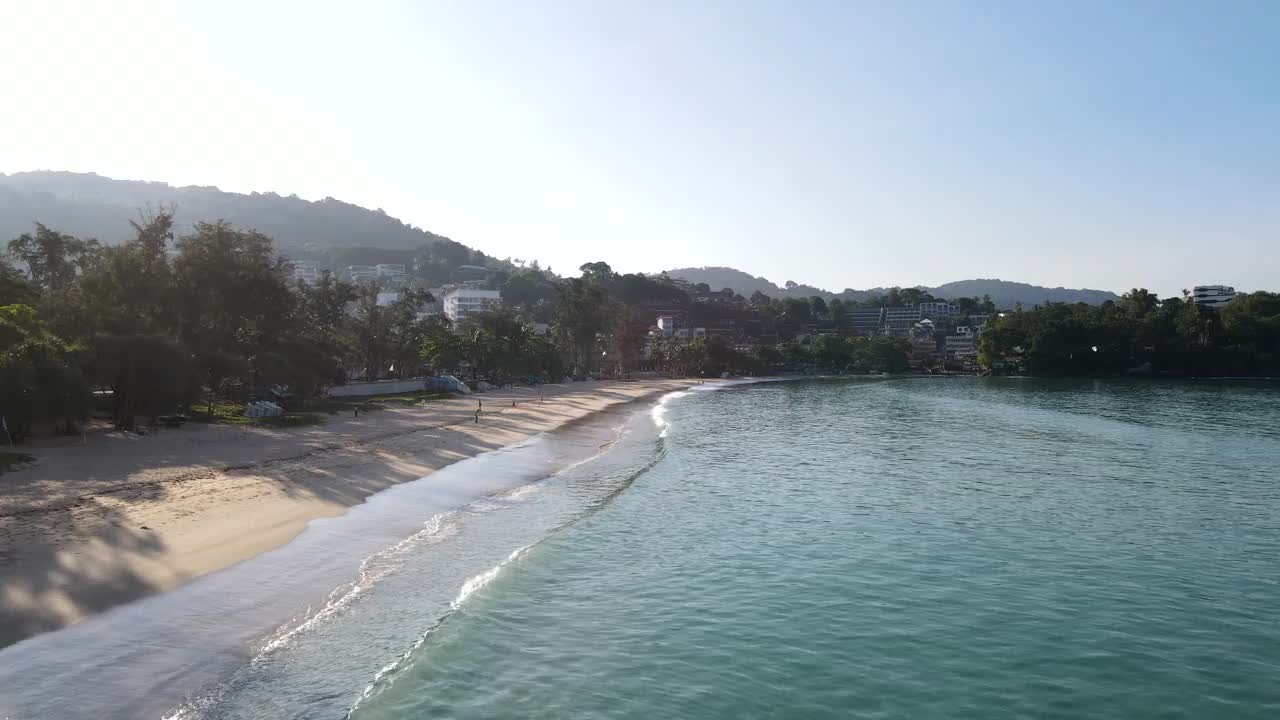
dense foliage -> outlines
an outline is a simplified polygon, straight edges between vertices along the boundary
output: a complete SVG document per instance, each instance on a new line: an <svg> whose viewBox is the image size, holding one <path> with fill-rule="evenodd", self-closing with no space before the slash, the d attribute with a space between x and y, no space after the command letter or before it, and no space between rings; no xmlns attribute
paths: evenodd
<svg viewBox="0 0 1280 720"><path fill-rule="evenodd" d="M181 233L169 211L159 211L131 224L132 234L126 241L108 246L39 225L9 242L0 267L0 412L16 441L38 422L70 432L90 412L94 394L119 428L132 428L139 419L180 411L218 417L217 403L267 397L305 406L326 386L358 379L414 377L433 372L453 372L471 382L545 381L656 370L702 374L765 371L770 367L718 337L647 352L655 309L694 310L688 290L669 279L614 273L604 262L583 265L580 278L561 279L534 263L501 265L483 281L502 289L510 304L469 317L457 327L431 308L437 299L413 283L387 295L379 286L342 281L326 271L311 285L291 281L287 262L267 235L223 222L197 223ZM415 271L432 280L446 281L483 257L451 241L435 241L416 250Z"/></svg>
<svg viewBox="0 0 1280 720"><path fill-rule="evenodd" d="M1186 376L1239 376L1280 375L1280 295L1263 291L1239 296L1219 311L1198 305L1186 297L1160 300L1146 290L1134 289L1117 302L1095 307L1083 304L1054 304L1005 314L988 325L981 339L980 361L996 370L1021 370L1040 375L1111 375L1129 373Z"/></svg>
<svg viewBox="0 0 1280 720"><path fill-rule="evenodd" d="M269 235L221 221L178 227L169 211L155 211L130 224L130 237L110 246L40 225L11 239L0 262L0 414L15 442L38 426L71 433L96 404L121 428L174 411L221 418L226 404L267 397L301 406L314 402L328 385L449 372L471 383L539 382L656 372L701 376L795 372L902 372L914 347L904 338L856 335L848 319L863 306L916 304L936 299L926 290L896 288L860 301L823 295L772 297L758 290L749 297L667 277L616 273L603 261L584 264L576 277L562 278L532 262L495 262L459 244L437 238L406 254L415 281L388 287L347 282L325 271L312 285L292 281L288 262ZM1102 306L1054 304L1005 314L991 322L982 337L981 361L993 369L1052 374L1114 374L1130 371L1192 375L1280 374L1280 296L1262 292L1240 297L1220 312L1136 290ZM423 286L464 280L502 290L503 304L453 324L439 313L437 299ZM951 298L963 316L991 314L995 304L990 297ZM679 317L682 332L653 331L657 317Z"/></svg>

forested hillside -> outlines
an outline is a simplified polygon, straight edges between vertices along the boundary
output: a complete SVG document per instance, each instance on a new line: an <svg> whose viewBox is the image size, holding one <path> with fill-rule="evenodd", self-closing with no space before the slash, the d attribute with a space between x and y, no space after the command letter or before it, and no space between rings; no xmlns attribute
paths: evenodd
<svg viewBox="0 0 1280 720"><path fill-rule="evenodd" d="M282 196L271 192L245 194L222 191L214 187L174 187L162 182L118 180L93 174L45 171L0 175L0 238L9 238L32 231L36 222L78 237L93 237L110 246L131 238L130 221L138 220L140 208L156 210L174 208L175 228L184 233L200 221L224 220L234 226L254 229L272 238L277 248L288 254L316 254L332 248L361 247L389 250L412 250L443 238L439 235L408 225L378 209L372 210L331 198L313 202L293 196Z"/></svg>

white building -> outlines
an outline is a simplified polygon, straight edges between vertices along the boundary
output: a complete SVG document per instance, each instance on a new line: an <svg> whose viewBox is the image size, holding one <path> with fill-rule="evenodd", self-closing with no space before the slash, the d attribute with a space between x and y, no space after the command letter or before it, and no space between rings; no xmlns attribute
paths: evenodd
<svg viewBox="0 0 1280 720"><path fill-rule="evenodd" d="M972 357L977 355L978 351L977 335L970 333L966 334L949 335L945 336L945 348L947 353L956 357Z"/></svg>
<svg viewBox="0 0 1280 720"><path fill-rule="evenodd" d="M445 295L443 302L444 306L444 314L455 324L460 323L473 314L489 310L497 306L501 301L500 291L476 289L463 287L455 289Z"/></svg>
<svg viewBox="0 0 1280 720"><path fill-rule="evenodd" d="M319 280L320 274L320 261L293 261L290 263L292 274L292 278L303 282L309 285L313 285Z"/></svg>
<svg viewBox="0 0 1280 720"><path fill-rule="evenodd" d="M656 322L658 329L658 334L668 337L673 336L675 329L675 318L671 315L663 315L657 317Z"/></svg>
<svg viewBox="0 0 1280 720"><path fill-rule="evenodd" d="M1217 309L1227 304L1237 295L1233 287L1222 285L1206 285L1204 286L1195 286L1193 293L1193 300L1195 304Z"/></svg>
<svg viewBox="0 0 1280 720"><path fill-rule="evenodd" d="M346 268L349 278L353 281L357 281L374 279L378 277L377 265L351 265Z"/></svg>
<svg viewBox="0 0 1280 720"><path fill-rule="evenodd" d="M406 264L380 264L373 266L378 278L398 278L407 275Z"/></svg>
<svg viewBox="0 0 1280 720"><path fill-rule="evenodd" d="M959 307L947 302L940 301L936 302L921 302L918 307L921 319L934 319L956 317L961 313Z"/></svg>
<svg viewBox="0 0 1280 720"><path fill-rule="evenodd" d="M400 298L400 293L396 292L378 292L376 298L376 305L385 307L397 302Z"/></svg>

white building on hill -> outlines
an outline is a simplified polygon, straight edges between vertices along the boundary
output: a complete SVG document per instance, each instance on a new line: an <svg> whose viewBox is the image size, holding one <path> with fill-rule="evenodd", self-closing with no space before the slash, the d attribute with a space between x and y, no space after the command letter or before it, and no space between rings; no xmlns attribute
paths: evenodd
<svg viewBox="0 0 1280 720"><path fill-rule="evenodd" d="M470 315L489 310L501 303L501 291L476 289L463 287L455 289L444 296L443 302L445 315L455 324L462 322Z"/></svg>
<svg viewBox="0 0 1280 720"><path fill-rule="evenodd" d="M299 260L297 261L291 261L290 265L293 279L301 281L309 285L313 285L318 282L320 275L320 261Z"/></svg>
<svg viewBox="0 0 1280 720"><path fill-rule="evenodd" d="M1193 299L1195 304L1217 309L1227 304L1237 295L1233 287L1222 285L1206 285L1204 286L1194 286Z"/></svg>

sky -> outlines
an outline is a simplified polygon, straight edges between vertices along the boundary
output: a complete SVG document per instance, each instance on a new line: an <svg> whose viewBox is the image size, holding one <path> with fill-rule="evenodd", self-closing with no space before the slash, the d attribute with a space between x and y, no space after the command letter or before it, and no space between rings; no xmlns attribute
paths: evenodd
<svg viewBox="0 0 1280 720"><path fill-rule="evenodd" d="M521 2L76 2L0 0L0 99L0 172L46 169L343 200L375 208L498 257L540 261L564 275L595 259L627 272L716 264L828 288L929 285L976 277L1120 291L1139 285L1168 296L1195 284L1226 283L1243 290L1280 290L1280 2L1252 2L866 2L565 1Z"/></svg>

